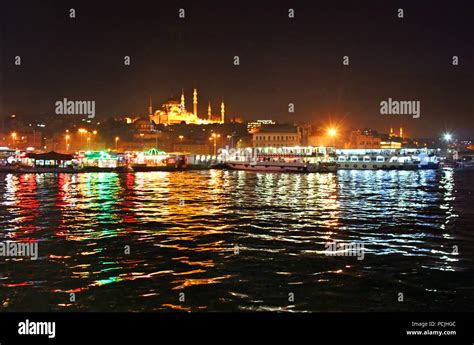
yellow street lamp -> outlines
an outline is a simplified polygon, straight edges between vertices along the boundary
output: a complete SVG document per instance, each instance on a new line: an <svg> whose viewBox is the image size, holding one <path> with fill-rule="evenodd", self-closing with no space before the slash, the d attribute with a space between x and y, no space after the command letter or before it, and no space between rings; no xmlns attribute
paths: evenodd
<svg viewBox="0 0 474 345"><path fill-rule="evenodd" d="M210 136L209 140L214 140L213 146L214 148L214 157L216 154L217 138L220 138L220 134L212 133L211 138Z"/></svg>
<svg viewBox="0 0 474 345"><path fill-rule="evenodd" d="M12 144L13 148L14 148L17 136L17 133L16 132L12 132L11 135L12 140Z"/></svg>
<svg viewBox="0 0 474 345"><path fill-rule="evenodd" d="M327 130L327 134L331 137L333 137L337 135L337 129L332 127Z"/></svg>
<svg viewBox="0 0 474 345"><path fill-rule="evenodd" d="M83 134L87 133L88 132L87 130L83 128L79 128L78 131L79 135L80 133L81 143L81 149L83 146Z"/></svg>
<svg viewBox="0 0 474 345"><path fill-rule="evenodd" d="M336 137L338 132L336 127L329 127L327 130L327 135L331 138L331 142L332 146L336 146L335 143L335 137Z"/></svg>
<svg viewBox="0 0 474 345"><path fill-rule="evenodd" d="M68 142L70 138L70 136L68 133L65 137L66 145L66 150L68 153L69 149L69 144Z"/></svg>

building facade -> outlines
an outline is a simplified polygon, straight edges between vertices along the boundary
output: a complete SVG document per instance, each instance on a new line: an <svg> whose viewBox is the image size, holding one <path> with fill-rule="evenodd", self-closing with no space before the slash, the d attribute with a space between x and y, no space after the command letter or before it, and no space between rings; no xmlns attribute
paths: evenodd
<svg viewBox="0 0 474 345"><path fill-rule="evenodd" d="M347 148L362 149L379 149L381 146L381 137L375 131L368 129L358 130L350 132L349 140Z"/></svg>
<svg viewBox="0 0 474 345"><path fill-rule="evenodd" d="M282 147L297 146L301 145L301 134L297 127L292 125L278 125L262 125L257 132L252 133L252 147Z"/></svg>

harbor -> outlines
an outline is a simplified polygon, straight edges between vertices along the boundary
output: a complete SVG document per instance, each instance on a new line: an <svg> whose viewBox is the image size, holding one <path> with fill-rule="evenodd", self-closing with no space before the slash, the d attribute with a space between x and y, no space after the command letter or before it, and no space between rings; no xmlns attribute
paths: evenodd
<svg viewBox="0 0 474 345"><path fill-rule="evenodd" d="M238 150L226 148L220 149L218 155L204 155L185 153L168 153L153 148L143 152L128 152L82 151L71 154L60 153L54 151L39 153L4 148L0 148L0 172L13 173L32 173L55 172L75 173L86 172L135 172L158 171L176 171L222 169L244 170L266 172L297 172L301 173L322 172L334 172L338 170L403 170L436 169L444 167L450 167L456 169L472 169L472 156L457 157L456 153L448 157L443 155L443 151L439 149L416 148L412 149L339 149L332 147L299 147L263 148L247 148Z"/></svg>

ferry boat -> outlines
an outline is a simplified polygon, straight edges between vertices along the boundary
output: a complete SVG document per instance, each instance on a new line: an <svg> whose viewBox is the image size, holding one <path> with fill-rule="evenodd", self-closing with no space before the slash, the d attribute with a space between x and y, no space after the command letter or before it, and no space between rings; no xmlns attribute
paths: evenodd
<svg viewBox="0 0 474 345"><path fill-rule="evenodd" d="M267 148L250 148L228 153L222 157L228 168L243 170L268 171L320 172L333 171L338 169L357 170L404 170L435 169L439 167L439 149L417 148L389 149L337 149L330 147L291 147Z"/></svg>
<svg viewBox="0 0 474 345"><path fill-rule="evenodd" d="M444 158L441 162L441 166L444 168L453 169L457 171L462 171L467 170L471 171L474 170L474 154L469 152L459 152L461 153L456 153L454 157L450 158Z"/></svg>
<svg viewBox="0 0 474 345"><path fill-rule="evenodd" d="M336 150L336 165L338 169L363 170L376 170L380 169L385 170L407 170L430 169L437 169L439 166L439 157L436 150L422 148L420 149L340 149Z"/></svg>
<svg viewBox="0 0 474 345"><path fill-rule="evenodd" d="M152 149L147 152L130 155L130 169L136 172L159 171L174 171L197 170L209 169L211 165L198 162L197 163L195 155L191 154L176 152L178 153L166 153L163 151L159 151L155 149Z"/></svg>
<svg viewBox="0 0 474 345"><path fill-rule="evenodd" d="M239 170L279 172L299 172L303 173L316 172L332 172L336 171L336 164L325 148L314 148L310 147L306 148L296 147L284 147L280 148L251 148L240 150L234 150L234 152L224 152L220 157L224 161L227 168Z"/></svg>
<svg viewBox="0 0 474 345"><path fill-rule="evenodd" d="M309 163L302 161L295 161L291 162L281 161L247 161L237 162L229 161L226 165L228 168L238 170L262 171L275 172L332 172L336 171L336 167L335 163L327 163L323 162L315 163Z"/></svg>

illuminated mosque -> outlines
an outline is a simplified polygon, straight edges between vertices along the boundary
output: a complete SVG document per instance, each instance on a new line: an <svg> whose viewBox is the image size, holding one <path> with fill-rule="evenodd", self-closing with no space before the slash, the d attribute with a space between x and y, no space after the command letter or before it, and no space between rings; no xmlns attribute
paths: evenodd
<svg viewBox="0 0 474 345"><path fill-rule="evenodd" d="M165 124L167 125L184 123L189 124L203 124L224 123L225 119L225 106L223 100L221 103L221 112L220 116L212 115L211 103L209 101L207 119L202 119L198 116L197 109L197 90L194 88L193 97L193 112L187 111L185 107L185 100L184 91L182 92L180 101L172 98L163 103L160 109L153 112L152 104L150 99L149 112L150 121L156 124Z"/></svg>

